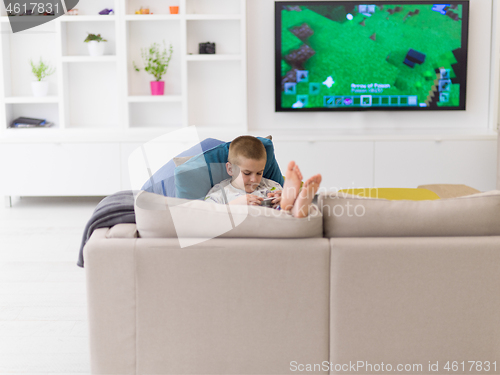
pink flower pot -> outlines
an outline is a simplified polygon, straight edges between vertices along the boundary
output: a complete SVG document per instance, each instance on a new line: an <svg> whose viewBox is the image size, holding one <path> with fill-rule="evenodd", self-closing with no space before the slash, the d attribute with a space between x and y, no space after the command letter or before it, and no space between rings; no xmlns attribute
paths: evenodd
<svg viewBox="0 0 500 375"><path fill-rule="evenodd" d="M154 95L164 95L164 86L165 82L163 81L152 81L150 82L151 90L151 94Z"/></svg>

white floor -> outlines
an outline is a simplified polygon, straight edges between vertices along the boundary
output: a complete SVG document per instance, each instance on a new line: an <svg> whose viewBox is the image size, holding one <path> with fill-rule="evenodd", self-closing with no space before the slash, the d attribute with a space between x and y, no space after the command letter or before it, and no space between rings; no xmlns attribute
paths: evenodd
<svg viewBox="0 0 500 375"><path fill-rule="evenodd" d="M90 374L84 270L76 265L79 247L85 225L97 204L103 198L93 197L67 198L42 198L25 197L14 199L12 208L0 207L0 374L20 373L39 374Z"/></svg>

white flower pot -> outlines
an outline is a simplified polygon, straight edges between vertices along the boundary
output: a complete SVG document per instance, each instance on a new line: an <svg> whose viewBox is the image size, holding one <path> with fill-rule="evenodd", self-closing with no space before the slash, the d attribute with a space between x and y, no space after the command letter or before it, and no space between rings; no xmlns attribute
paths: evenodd
<svg viewBox="0 0 500 375"><path fill-rule="evenodd" d="M90 41L88 42L87 43L90 57L91 56L100 56L104 55L105 45L106 42Z"/></svg>
<svg viewBox="0 0 500 375"><path fill-rule="evenodd" d="M49 88L49 82L47 81L32 81L32 91L34 96L36 97L40 97L47 96Z"/></svg>

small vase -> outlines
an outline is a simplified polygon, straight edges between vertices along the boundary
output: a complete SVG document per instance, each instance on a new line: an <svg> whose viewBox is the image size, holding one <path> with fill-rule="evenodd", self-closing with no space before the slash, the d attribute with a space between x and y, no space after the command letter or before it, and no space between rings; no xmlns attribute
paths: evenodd
<svg viewBox="0 0 500 375"><path fill-rule="evenodd" d="M89 54L91 56L100 56L104 55L105 46L105 42L100 42L93 40L95 41L91 41L87 42L88 46Z"/></svg>
<svg viewBox="0 0 500 375"><path fill-rule="evenodd" d="M32 91L34 96L36 97L40 97L47 96L49 88L49 82L47 81L32 81Z"/></svg>
<svg viewBox="0 0 500 375"><path fill-rule="evenodd" d="M154 95L164 95L164 86L165 82L163 81L152 81L150 82L151 90L151 94Z"/></svg>
<svg viewBox="0 0 500 375"><path fill-rule="evenodd" d="M171 6L169 7L170 13L171 14L178 14L179 12L179 6Z"/></svg>

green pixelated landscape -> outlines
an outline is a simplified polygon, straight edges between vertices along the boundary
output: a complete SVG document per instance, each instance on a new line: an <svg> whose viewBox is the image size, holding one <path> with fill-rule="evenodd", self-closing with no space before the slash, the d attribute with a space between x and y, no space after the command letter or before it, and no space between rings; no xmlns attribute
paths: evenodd
<svg viewBox="0 0 500 375"><path fill-rule="evenodd" d="M349 12L353 17L351 21L346 18L348 13L343 5L327 9L322 5L300 6L300 11L285 9L281 10L281 42L282 54L281 67L282 79L294 68L284 59L289 53L297 50L306 44L314 50L315 54L305 62L303 69L309 72L307 81L296 83L294 94L286 94L282 87L282 108L291 108L300 99L304 108L325 108L324 96L350 96L373 95L374 105L383 105L381 96L418 96L418 103L434 102L437 106L458 107L460 103L460 84L454 83L446 94L448 102L440 102L436 82L440 79L439 68L448 69L449 79L457 78L452 66L457 63L452 51L461 48L462 34L462 5L452 11L458 14L459 19L455 20L448 16L432 10L433 4L391 4L375 7L375 12L369 17L358 12L358 7ZM403 63L410 48L426 55L423 64L417 64L412 68ZM305 40L301 40L290 30L307 24L314 33ZM390 88L363 88L357 88L358 92L353 92L352 84L375 84L390 84ZM335 83L329 88L323 83L330 75ZM310 91L310 83L316 83L319 90ZM353 106L359 106L359 99L354 99ZM401 99L401 106L407 99Z"/></svg>

